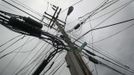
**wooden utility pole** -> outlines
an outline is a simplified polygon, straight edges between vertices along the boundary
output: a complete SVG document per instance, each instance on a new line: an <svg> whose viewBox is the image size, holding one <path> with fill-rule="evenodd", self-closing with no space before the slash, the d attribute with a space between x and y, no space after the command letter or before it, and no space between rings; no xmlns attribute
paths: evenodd
<svg viewBox="0 0 134 75"><path fill-rule="evenodd" d="M70 70L71 75L92 75L92 73L91 73L86 65L83 60L80 54L81 50L80 52L80 49L79 49L75 46L74 45L71 41L71 40L68 36L67 34L62 27L57 21L56 24L58 27L63 36L63 40L67 43L70 49L67 53L66 57L65 58L67 62L69 70Z"/></svg>
<svg viewBox="0 0 134 75"><path fill-rule="evenodd" d="M71 74L72 75L92 75L92 73L91 73L86 65L83 60L80 54L81 53L80 49L75 46L74 45L74 44L68 36L68 35L65 31L63 25L59 23L57 19L58 19L58 14L59 16L60 11L59 11L57 16L54 22L58 27L58 29L62 34L63 37L61 38L65 41L63 42L66 42L69 48L69 49L65 58L67 62L69 70L70 70ZM47 14L45 15L47 15L53 18L54 18L54 16L52 17L51 15Z"/></svg>
<svg viewBox="0 0 134 75"><path fill-rule="evenodd" d="M71 75L93 75L91 73L84 62L83 61L79 53L80 52L72 52L68 51L66 57L65 58L67 62L69 70L70 70Z"/></svg>

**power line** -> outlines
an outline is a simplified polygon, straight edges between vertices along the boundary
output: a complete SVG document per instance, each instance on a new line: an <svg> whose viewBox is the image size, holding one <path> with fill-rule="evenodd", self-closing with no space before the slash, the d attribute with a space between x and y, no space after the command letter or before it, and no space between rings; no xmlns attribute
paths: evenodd
<svg viewBox="0 0 134 75"><path fill-rule="evenodd" d="M33 13L37 14L38 16L42 17L41 13L38 12L34 10L28 6L17 0L13 1L15 0L11 0L12 2L23 7L24 8L32 12ZM18 2L20 3L17 3Z"/></svg>
<svg viewBox="0 0 134 75"><path fill-rule="evenodd" d="M94 42L93 44L94 40L94 37L93 32L91 32L91 36L92 48L94 47ZM96 74L97 75L98 75L97 67L95 63L94 65L95 69L94 67ZM90 23L90 27L92 30L92 25L90 21L89 25ZM94 54L94 49L93 52Z"/></svg>
<svg viewBox="0 0 134 75"><path fill-rule="evenodd" d="M25 43L20 46L21 46L15 49L19 49L18 51L20 51L14 55L12 59L8 63L5 68L0 73L2 75L3 74L9 66L13 61L16 57L18 54L22 49L24 46L28 42L29 38L27 38L24 43ZM14 50L8 53L6 55L8 55L15 51ZM20 49L19 48L20 48Z"/></svg>
<svg viewBox="0 0 134 75"><path fill-rule="evenodd" d="M52 75L53 75L65 64L65 60L53 73Z"/></svg>
<svg viewBox="0 0 134 75"><path fill-rule="evenodd" d="M42 61L44 59L44 55L45 55L46 58L47 52L44 51L46 50L43 50L36 59L31 62L31 63L37 60L38 59L39 59L38 63L35 63L35 64L31 70L30 72L33 73L33 72ZM44 48L46 49L47 48L49 44ZM49 52L52 48L52 47L48 50ZM38 58L41 57L40 59ZM42 45L42 47L43 47L43 46ZM44 53L44 54L43 54L43 53Z"/></svg>
<svg viewBox="0 0 134 75"><path fill-rule="evenodd" d="M126 74L110 66L104 63L93 57L89 55L87 55L89 60L94 63L96 64L100 64L107 67L108 68L120 74L125 75L126 75Z"/></svg>
<svg viewBox="0 0 134 75"><path fill-rule="evenodd" d="M2 44L0 46L1 47L12 41L21 36L23 35L18 35L14 37Z"/></svg>
<svg viewBox="0 0 134 75"><path fill-rule="evenodd" d="M133 0L132 0L128 2L124 4L123 4L120 6L108 12L97 17L89 20L90 21L84 22L86 23L100 18L113 12L117 11L117 12L113 14L114 15L119 12L118 10L122 11L121 10L126 7L131 3L133 3ZM73 29L75 29L75 27L79 27L78 26L77 24L74 28L68 31L66 32L70 32L74 30ZM103 22L100 23L96 26L96 27L102 23ZM77 21L75 20L71 22ZM112 17L112 15L110 16ZM102 21L104 22L106 21ZM110 18L110 17L109 16L109 18ZM77 18L77 20L78 20L78 19Z"/></svg>
<svg viewBox="0 0 134 75"><path fill-rule="evenodd" d="M95 54L85 49L84 49L89 55L96 56L99 58L111 63L123 69L132 73L134 73L133 71L127 68L123 65L122 64L111 61L105 58ZM84 51L83 53L88 56Z"/></svg>
<svg viewBox="0 0 134 75"><path fill-rule="evenodd" d="M79 1L71 5L72 6L74 6L82 2L84 0L79 0ZM61 13L65 12L70 6L61 11Z"/></svg>
<svg viewBox="0 0 134 75"><path fill-rule="evenodd" d="M131 25L130 25L119 31L111 35L104 38L97 41L92 42L94 43L98 43L102 41L106 40L113 37L126 30L132 27L133 25L134 27L134 24L133 24Z"/></svg>
<svg viewBox="0 0 134 75"><path fill-rule="evenodd" d="M106 53L104 54L99 51L104 51L102 50L95 49L89 46L89 45L88 43L87 47L102 55L111 60L121 65L125 68L129 69L131 69L128 71L131 72L129 71L131 70L132 73L133 71L133 70L128 67L128 66L123 64L117 60L114 59L108 56L107 55ZM82 42L78 40L77 42L82 43L80 44L84 44ZM94 54L91 55L96 56ZM75 39L74 37L73 39ZM90 52L90 54L91 54L91 53Z"/></svg>
<svg viewBox="0 0 134 75"><path fill-rule="evenodd" d="M113 24L100 27L91 29L92 30L89 30L78 38L73 42L75 42L82 38L83 37L90 32L93 31L106 28L118 25L124 23L129 22L134 20L134 18L127 20L116 23Z"/></svg>
<svg viewBox="0 0 134 75"><path fill-rule="evenodd" d="M107 20L114 16L116 14L120 11L127 7L127 6L133 2L134 1L129 1L131 2L127 2L129 3L127 4L123 7L114 13L110 15L110 16L106 18L94 27L94 28L97 27L103 23Z"/></svg>
<svg viewBox="0 0 134 75"><path fill-rule="evenodd" d="M41 42L39 41L38 41L35 46L31 49L31 53L30 51L28 55L24 60L22 61L26 61L26 60L28 57L29 55L30 56L33 51L34 50L38 47ZM26 68L25 66L30 62L34 56L32 57L31 58L22 69L19 70L16 74L20 73L22 71ZM35 53L35 55L36 55L36 54ZM27 65L27 67L28 67L28 66Z"/></svg>
<svg viewBox="0 0 134 75"><path fill-rule="evenodd" d="M131 3L133 3L133 0L132 0L128 2L112 10L108 12L97 17L93 19L90 19L89 22L93 20L95 20L104 16L110 13L117 11L120 12L118 10L122 9L126 7Z"/></svg>
<svg viewBox="0 0 134 75"><path fill-rule="evenodd" d="M0 51L1 54L3 52L12 46L13 45L20 41L20 40L24 38L24 36L22 36L22 37L18 39L14 42L8 46L4 49Z"/></svg>
<svg viewBox="0 0 134 75"><path fill-rule="evenodd" d="M14 5L6 1L7 0L1 0L8 4L19 10L28 15L41 22L43 22L41 20L27 12ZM44 22L43 21L44 25L43 23L44 26L48 27L48 24ZM52 29L57 30L55 28Z"/></svg>
<svg viewBox="0 0 134 75"><path fill-rule="evenodd" d="M111 2L108 2L108 0L106 0L106 2L104 2L104 3L94 10L84 15L85 16L79 17L79 19L82 18L88 15L90 15L86 19L83 19L81 22L76 25L73 29L69 30L68 32L70 32L73 31L74 28L75 30L78 29L81 25L85 24L88 19L89 19L98 13L111 6L112 5L117 2L118 0L115 1L115 2L113 1L113 4L112 1ZM105 22L105 20L104 21L102 21L102 23ZM111 18L113 15L111 15ZM111 3L110 5L109 3ZM100 10L99 12L98 10ZM105 7L103 8L103 7ZM108 4L109 4L109 5ZM107 5L108 5L108 6ZM102 8L102 9L101 8ZM110 18L110 17L109 18ZM106 19L107 20L107 19Z"/></svg>
<svg viewBox="0 0 134 75"><path fill-rule="evenodd" d="M39 49L39 51L38 51L38 55L37 55L37 52L36 55L38 56L31 62L30 65L34 64L34 62L38 60L38 62L41 62L42 58L40 60L39 57L41 57L44 56L45 53L44 53L45 51L43 47L48 44L45 43L41 46L41 48ZM34 66L28 67L31 68L31 70L30 69L28 75L33 73L32 72L35 70L35 68L38 66L39 63L35 63L35 65ZM39 51L41 51L41 53L39 53ZM46 48L47 46L45 47ZM43 53L44 53L44 54Z"/></svg>

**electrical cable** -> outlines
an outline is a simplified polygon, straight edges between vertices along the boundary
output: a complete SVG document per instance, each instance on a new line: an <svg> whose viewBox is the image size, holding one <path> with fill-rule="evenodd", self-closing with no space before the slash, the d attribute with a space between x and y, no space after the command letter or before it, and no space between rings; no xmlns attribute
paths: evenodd
<svg viewBox="0 0 134 75"><path fill-rule="evenodd" d="M18 35L14 37L2 44L0 46L1 47L5 45L19 37L23 35Z"/></svg>
<svg viewBox="0 0 134 75"><path fill-rule="evenodd" d="M1 6L8 9L13 11L16 12L16 11L4 5L0 4L0 6Z"/></svg>
<svg viewBox="0 0 134 75"><path fill-rule="evenodd" d="M133 2L133 0L126 3L123 5L124 7L118 10L119 10L112 14L112 15L111 15L95 26L94 28L102 24L104 22L123 9L128 6L129 4ZM125 6L124 5L125 5Z"/></svg>
<svg viewBox="0 0 134 75"><path fill-rule="evenodd" d="M108 12L97 17L89 20L90 21L85 22L88 23L89 22L100 18L113 12L117 11L120 12L118 10L122 9L126 7L131 3L133 3L133 0L132 0L128 2L124 4L123 4L120 6ZM74 28L68 31L66 32L72 32L73 30L74 29L78 29L78 26L80 26L80 25L76 25ZM75 21L77 20L72 21L71 23ZM75 28L76 26L77 28Z"/></svg>
<svg viewBox="0 0 134 75"><path fill-rule="evenodd" d="M18 42L25 37L23 35L22 37L18 39L14 42L8 46L4 49L0 51L0 53L4 52L6 50Z"/></svg>
<svg viewBox="0 0 134 75"><path fill-rule="evenodd" d="M110 66L100 61L95 58L93 58L93 57L88 55L88 59L92 62L96 64L100 64L107 67L108 68L122 75L126 75L126 74Z"/></svg>
<svg viewBox="0 0 134 75"><path fill-rule="evenodd" d="M107 2L104 2L103 5L102 5L97 8L96 9L84 15L84 16L81 17L79 17L79 19L89 14L91 14L89 16L80 23L77 24L77 25L72 29L66 32L72 32L74 28L75 30L78 29L82 25L87 22L86 22L89 18L102 11L118 1L118 0L116 0L115 2L112 3L108 6L107 7L105 7L106 6ZM101 9L100 11L97 10ZM105 8L102 7L104 6ZM101 8L103 8L102 10ZM110 2L109 2L110 3ZM98 11L98 12L97 12ZM77 28L76 27L77 27Z"/></svg>
<svg viewBox="0 0 134 75"><path fill-rule="evenodd" d="M107 1L105 1L101 3L97 8L92 11L87 13L84 15L78 18L80 19L88 15L92 15L90 14L96 11L106 5Z"/></svg>
<svg viewBox="0 0 134 75"><path fill-rule="evenodd" d="M13 1L15 0L11 0L12 2L18 5L19 5L24 8L32 12L33 13L37 14L38 16L42 16L41 13L38 12L34 10L28 6L17 0ZM17 3L18 2L20 3Z"/></svg>
<svg viewBox="0 0 134 75"><path fill-rule="evenodd" d="M108 12L97 17L89 20L90 21L92 21L100 18L106 15L116 11L122 9L126 7L131 3L133 3L133 0L132 0L128 2L124 4L123 4L120 6Z"/></svg>
<svg viewBox="0 0 134 75"><path fill-rule="evenodd" d="M40 58L38 57L44 56L43 53L45 51L41 52L40 56L39 56L31 62L29 60L29 64L27 64L16 73L17 74L22 71L26 68L30 66L32 64L38 59ZM42 57L36 65L35 65L36 67L39 63L40 61L41 63ZM46 44L45 50L47 48L49 44L47 46ZM53 47L49 48L52 49L52 48ZM46 55L46 52L45 53ZM32 60L32 59L31 58L31 60Z"/></svg>
<svg viewBox="0 0 134 75"><path fill-rule="evenodd" d="M39 61L38 60L38 64L37 62L33 68L34 69L35 68L40 64L42 64L39 62L44 62L42 61L46 58L44 58L44 54L46 54L46 52L43 54L42 52L40 56L41 57ZM48 50L52 50L52 46L51 48ZM46 57L46 56L45 55L45 57ZM38 56L38 58L39 58L39 57Z"/></svg>
<svg viewBox="0 0 134 75"><path fill-rule="evenodd" d="M37 60L39 56L30 63L28 64L30 65L25 65L21 70L20 68L21 71L32 64L33 62ZM24 62L21 62L22 65ZM17 74L20 72L18 71L19 72L15 74ZM18 66L18 68L17 71L19 68ZM44 45L45 45L45 44L44 43ZM24 69L24 67L25 67L25 68Z"/></svg>
<svg viewBox="0 0 134 75"><path fill-rule="evenodd" d="M65 64L65 60L53 73L52 75L53 75Z"/></svg>
<svg viewBox="0 0 134 75"><path fill-rule="evenodd" d="M18 50L19 48L18 53L16 53L8 63L6 66L6 67L1 70L0 74L3 75L3 74L6 70L16 57L18 55L19 51L21 51L24 46L28 41L30 38L27 38L24 43L23 45L18 48ZM11 53L13 52L11 52L6 54L9 55ZM16 47L16 49L17 49L17 48Z"/></svg>
<svg viewBox="0 0 134 75"><path fill-rule="evenodd" d="M133 24L131 25L130 25L119 31L111 35L104 38L97 41L92 42L94 43L98 43L102 41L106 40L113 37L126 30L134 26L134 24ZM91 42L91 44L92 44L92 43Z"/></svg>
<svg viewBox="0 0 134 75"><path fill-rule="evenodd" d="M83 37L90 32L93 31L101 29L108 28L114 26L119 25L123 23L129 22L134 20L134 18L127 20L116 23L104 26L96 28L91 29L89 30L78 38L73 42L75 42L82 38Z"/></svg>
<svg viewBox="0 0 134 75"><path fill-rule="evenodd" d="M119 12L125 8L130 4L133 2L131 0L128 4L117 11L106 18L94 27L95 29L97 27L112 17Z"/></svg>
<svg viewBox="0 0 134 75"><path fill-rule="evenodd" d="M92 49L94 46L94 42L93 44L94 40L93 32L91 32L91 37ZM94 66L96 68L94 68L96 72L96 75L98 75L97 67L95 63ZM92 30L92 25L90 21L90 27ZM93 52L94 54L94 51Z"/></svg>
<svg viewBox="0 0 134 75"><path fill-rule="evenodd" d="M101 50L97 50L89 46L89 45L88 43L87 47L102 55L111 60L121 65L126 68L130 69L132 73L133 70L128 67L128 66L123 64L117 60L114 59L109 57L109 56L106 55L108 54L104 54L99 51L103 51ZM84 44L80 41L76 41L78 42L82 44ZM94 55L93 53L92 55ZM74 39L74 38L73 37L73 39ZM90 54L91 54L91 53L90 52Z"/></svg>
<svg viewBox="0 0 134 75"><path fill-rule="evenodd" d="M61 64L61 62L63 59L58 63L60 64L56 65L48 75L53 75L64 65L65 61L65 59Z"/></svg>
<svg viewBox="0 0 134 75"><path fill-rule="evenodd" d="M27 43L25 43L20 46L14 49L15 49L1 56L0 56L0 59L1 59L13 53L20 53L21 51L19 51L17 52L16 50L18 50L19 48L21 48L32 41L33 39L30 40L30 41L27 41ZM28 52L30 52L29 50ZM16 51L16 52L15 51Z"/></svg>
<svg viewBox="0 0 134 75"><path fill-rule="evenodd" d="M84 0L79 0L79 1L73 4L61 11L61 13L65 12L70 6L74 6L78 4Z"/></svg>
<svg viewBox="0 0 134 75"><path fill-rule="evenodd" d="M38 41L35 46L31 49L31 53L30 51L29 53L25 59L23 60L23 64L25 62L28 57L29 56L30 56L33 51L34 50L39 46L41 42L39 41ZM15 75L19 75L17 74L24 70L26 65L29 63L30 63L30 62L34 56L33 57L32 56L30 60L28 60L28 61L23 68L19 70L19 71L15 73ZM21 63L21 65L22 65L22 64ZM28 66L27 65L27 67L28 67Z"/></svg>
<svg viewBox="0 0 134 75"><path fill-rule="evenodd" d="M33 74L34 75L40 74L44 69L50 62L60 50L57 49L51 52L50 53L47 57L48 58L43 59L43 60L39 66ZM49 68L51 68L54 63L53 62ZM48 70L49 70L49 69L48 68Z"/></svg>
<svg viewBox="0 0 134 75"><path fill-rule="evenodd" d="M95 56L108 62L113 64L114 65L115 65L123 69L132 73L134 73L134 71L130 70L124 66L118 63L114 62L113 62L105 58L95 54L85 49L84 50L88 53L87 55L84 51L83 53L88 56L88 54L94 56Z"/></svg>
<svg viewBox="0 0 134 75"><path fill-rule="evenodd" d="M38 59L40 58L38 57L44 56L45 53L46 55L46 53L44 49L37 57L37 58L32 61L31 64L33 63ZM38 63L36 63L34 67L33 65L33 68L31 68L30 72L33 72L36 67L37 65L38 67ZM41 51L41 48L42 50L45 45L46 45L46 42L43 46L42 44L42 47L38 50ZM47 48L49 44L47 44L48 45L44 48ZM42 58L38 61L39 62L40 62ZM43 52L45 52L44 55ZM30 74L29 72L28 74ZM36 55L37 55L37 54L36 53Z"/></svg>
<svg viewBox="0 0 134 75"><path fill-rule="evenodd" d="M8 4L19 10L28 15L41 22L43 22L41 20L34 16L23 10L14 5L10 3L5 0L1 0ZM47 27L48 27L48 23L47 25L44 21L43 23L45 23L43 25ZM57 30L55 28L52 29Z"/></svg>
<svg viewBox="0 0 134 75"><path fill-rule="evenodd" d="M103 3L102 5L101 5L99 7L94 10L90 12L81 17L81 18L87 15L90 15L86 19L84 19L84 21L83 21L85 23L87 21L88 18L92 17L94 15L109 7L109 6L111 6L112 4L116 3L118 0L115 1L115 2L112 3L111 1L111 5L110 2L107 1ZM100 11L98 11L99 9ZM108 4L109 4L109 5ZM108 6L107 5L108 5ZM100 9L101 9L101 10ZM98 12L97 11L98 11Z"/></svg>

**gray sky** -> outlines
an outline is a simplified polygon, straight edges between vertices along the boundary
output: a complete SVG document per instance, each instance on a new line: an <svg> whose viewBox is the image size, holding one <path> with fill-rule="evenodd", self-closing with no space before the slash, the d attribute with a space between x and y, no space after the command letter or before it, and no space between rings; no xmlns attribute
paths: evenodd
<svg viewBox="0 0 134 75"><path fill-rule="evenodd" d="M111 27L105 29L94 31L93 32L88 34L81 39L83 42L87 42L89 45L94 47L95 48L99 49L99 51L117 60L133 69L134 67L134 46L133 48L134 42L134 31L133 33L134 27L132 26L128 28L128 26L129 26L134 23L134 21L130 22ZM21 49L17 49L23 51L19 53L13 53L1 59L0 60L0 75L12 75L19 70L25 66L30 59L36 59L38 56L46 58L44 57L48 56L47 52L47 50L48 52L51 46L49 46L40 40L36 38L28 36L27 36L13 46L2 53L0 55L1 56L13 50L21 45L26 41L31 39L35 39L31 41ZM119 8L120 11L118 13L115 9L128 2L133 0L120 0L114 4L108 8L102 11L90 18L85 24L81 26L81 28L77 30L70 33L69 32L70 36L73 36L77 38L92 28L99 24L98 28L99 27L112 24L115 23L133 18L134 18L134 6L132 1L128 6L123 9ZM54 4L62 8L64 11L63 10L60 14L58 18L64 20L66 16L67 10L64 10L73 4L74 4L80 0L12 0L15 1L19 1L28 6L37 12L41 15L42 15L44 11L46 11L51 14L53 14L52 11L54 10L52 10L50 5L48 6L48 4ZM79 21L78 18L89 12L90 12L99 6L102 2L107 0L83 0L78 3L78 4L74 6L74 10L68 18L67 21L66 31L70 30L70 29L82 20L86 18L87 17L81 18ZM0 40L0 44L2 44L8 40L20 34L11 31L4 27L0 25L0 35L1 33ZM2 1L0 0L0 10L6 11L10 13L18 14L24 16L30 16L8 5ZM97 71L98 71L98 75L121 75L116 72L101 65L96 65ZM49 75L57 65L64 61L65 52L63 52L55 61L55 63L51 70L46 73L46 75ZM66 62L56 73L55 75L70 75L69 71L66 67ZM91 71L93 71L93 75L97 75L93 63L90 62L87 64ZM133 74L123 70L106 62L104 62L119 70L127 75L133 75ZM38 16L38 15L31 12L25 8L18 5L17 6L24 10L28 11L31 14L41 19L41 16ZM39 62L38 58L32 65L25 69L25 70L29 69L30 70L35 64ZM0 48L0 50L2 50L12 43L10 43L5 45L5 46ZM96 18L108 12L112 12L102 17L98 18ZM30 51L30 50L35 47L32 46L38 46L34 51ZM53 29L49 30L50 33L56 33ZM44 27L43 30L47 31L49 29ZM39 51L38 50L42 47L40 46L44 46L44 48ZM11 1L11 0L6 0L8 1L16 5L16 4ZM47 23L49 21L43 20ZM103 20L107 20L104 23ZM26 75L24 72L22 75ZM108 39L109 36L113 36L109 38ZM92 44L91 45L92 42L96 42ZM84 61L88 62L86 59ZM47 6L48 8L48 10L47 11ZM43 53L42 54L42 55L39 54ZM40 42L42 43L37 43ZM14 61L9 61L12 60Z"/></svg>

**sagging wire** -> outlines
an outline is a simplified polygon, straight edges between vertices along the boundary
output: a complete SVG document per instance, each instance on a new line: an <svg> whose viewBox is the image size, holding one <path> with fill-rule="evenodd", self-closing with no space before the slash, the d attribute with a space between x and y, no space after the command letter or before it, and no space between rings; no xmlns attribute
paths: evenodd
<svg viewBox="0 0 134 75"><path fill-rule="evenodd" d="M83 16L79 17L79 19L84 18L85 16L88 16L85 20L86 21L86 19L88 19L88 17L90 18L90 16L95 15L96 14L98 10L102 11L102 9L101 8L103 8L103 7L105 8L105 6L108 7L107 5L111 3L112 4L112 1L114 2L114 0L111 1L111 2L109 0L107 0L101 3L101 4L95 9L93 11L89 12L84 15ZM115 2L119 0L117 0ZM101 9L101 10L100 9ZM104 9L103 9L104 10ZM89 16L88 16L89 15Z"/></svg>
<svg viewBox="0 0 134 75"><path fill-rule="evenodd" d="M54 75L63 65L65 63L65 60L61 59L58 65L56 65L48 75ZM63 62L62 61L63 61ZM62 63L61 62L62 62Z"/></svg>
<svg viewBox="0 0 134 75"><path fill-rule="evenodd" d="M38 58L39 60L39 56L31 62L30 61L27 63L30 63L26 65L17 72L15 74L17 75L18 74L26 68L33 64ZM45 51L41 52L42 53L38 55L43 55L41 54ZM37 54L40 50L35 54L36 56ZM21 64L25 63L23 62L25 61L21 62ZM17 70L21 67L17 67L19 68L15 70ZM40 48L41 49L45 44ZM46 47L48 47L47 45ZM32 60L32 59L31 58L31 60Z"/></svg>
<svg viewBox="0 0 134 75"><path fill-rule="evenodd" d="M104 66L118 73L122 75L126 75L126 74L110 66L100 61L93 57L89 55L86 56L88 56L88 60L89 60L94 63L97 64L99 64Z"/></svg>
<svg viewBox="0 0 134 75"><path fill-rule="evenodd" d="M123 7L109 16L102 21L93 28L95 28L99 26L106 21L119 12L125 8L134 1L131 1L129 2Z"/></svg>
<svg viewBox="0 0 134 75"><path fill-rule="evenodd" d="M2 44L0 46L1 47L9 43L19 37L23 35L18 35L14 37Z"/></svg>
<svg viewBox="0 0 134 75"><path fill-rule="evenodd" d="M92 42L94 43L98 43L102 41L106 40L113 37L126 30L134 26L134 24L132 24L119 31L111 35L104 38L97 41ZM92 44L91 42L90 44Z"/></svg>
<svg viewBox="0 0 134 75"><path fill-rule="evenodd" d="M29 62L29 66L35 63L35 61L36 61L42 56L44 56L44 54L43 54L45 51L45 55L46 54L45 50L43 48L45 45L46 47L45 48L46 50L47 46L49 46L49 44L47 45L45 42L40 48L39 51L37 52L35 57L36 57L33 61L32 60L30 64ZM29 73L27 73L28 75L33 72L36 67L38 64L37 63L32 67L33 66L29 67ZM40 60L37 62L40 62L41 58ZM41 53L38 53L40 52L41 50ZM31 71L30 69L31 67Z"/></svg>
<svg viewBox="0 0 134 75"><path fill-rule="evenodd" d="M27 57L31 55L34 50L39 46L41 42L39 40L34 47L30 50L31 52L30 51L28 55L23 61L23 62L26 61ZM23 68L25 69L25 65L24 67L16 73L14 74L17 75L22 71L23 71ZM32 59L31 59L25 64L27 65ZM35 56L31 57L32 58Z"/></svg>
<svg viewBox="0 0 134 75"><path fill-rule="evenodd" d="M33 39L30 40L20 46L9 52L1 56L0 55L0 59L1 59L13 53L24 53L22 52L26 53L24 52L30 52L32 50L28 51L15 51L18 50L20 48L21 48L32 41Z"/></svg>
<svg viewBox="0 0 134 75"><path fill-rule="evenodd" d="M74 6L82 2L84 0L79 0L79 1L73 4L61 11L61 13L65 12L70 6Z"/></svg>
<svg viewBox="0 0 134 75"><path fill-rule="evenodd" d="M50 53L47 58L45 58L37 68L35 72L32 74L35 75L41 73L44 69L50 62L55 56L58 52L62 51L62 49L60 50L61 49L57 49L51 52ZM48 70L51 68L54 63L51 63L51 65Z"/></svg>
<svg viewBox="0 0 134 75"><path fill-rule="evenodd" d="M4 7L5 8L13 11L16 12L16 11L4 5L0 4L0 6Z"/></svg>
<svg viewBox="0 0 134 75"><path fill-rule="evenodd" d="M4 49L0 51L0 53L4 52L6 50L18 42L25 37L21 35L23 37L21 37L11 44Z"/></svg>
<svg viewBox="0 0 134 75"><path fill-rule="evenodd" d="M94 42L93 44L94 40L93 32L91 32L91 38L92 48L94 48ZM98 75L97 67L95 63L94 66L96 68L94 68L96 72L96 75ZM92 25L90 21L90 27L92 30ZM89 19L91 19L90 17ZM94 54L94 51L93 52Z"/></svg>
<svg viewBox="0 0 134 75"><path fill-rule="evenodd" d="M82 38L84 36L88 34L89 32L102 29L107 28L114 26L119 25L123 23L129 22L134 20L134 18L131 19L119 22L112 24L100 27L91 29L89 30L85 33L79 37L73 42L75 42Z"/></svg>
<svg viewBox="0 0 134 75"><path fill-rule="evenodd" d="M104 10L104 9L108 8L110 6L119 1L117 0L115 2L112 3L112 2L108 2L108 0L101 5L97 8L92 11L84 15L85 16L79 17L79 19L83 17L89 15L86 19L83 19L83 21L81 20L80 23L77 24L77 25L72 29L67 31L67 32L72 32L74 28L75 30L79 28L81 25L85 24L87 20L96 14ZM106 6L108 4L111 3L110 5ZM98 11L99 9L100 11ZM103 8L103 7L105 7ZM106 6L106 7L105 6ZM102 9L101 8L102 8ZM101 10L100 9L101 9ZM97 12L98 11L98 12Z"/></svg>
<svg viewBox="0 0 134 75"><path fill-rule="evenodd" d="M131 69L131 73L133 73L134 69L133 71L129 66L123 64L117 60L115 60L112 58L108 56L106 55L108 54L104 54L101 52L99 52L103 50L100 50L90 47L88 43L87 46L87 47L91 49L92 50L93 50L98 53L111 60L115 62L116 63L120 64L122 66L127 69L129 69L129 73ZM82 44L84 44L80 41L76 41L78 42ZM95 56L95 55L90 52L91 55ZM71 37L74 39L76 38ZM79 47L80 46L76 45L77 46Z"/></svg>
<svg viewBox="0 0 134 75"><path fill-rule="evenodd" d="M41 38L45 39L42 37L40 36L42 35L44 35L50 38L45 38L46 39L51 41L54 42L53 45L54 46L60 47L57 45L61 45L65 44L61 42L58 38L47 32L45 32L41 30L42 26L42 23L40 28L40 25L36 26L36 25L32 27L32 25L30 25L31 23L31 21L29 25L29 23L26 23L30 21L27 21L27 18L28 19L32 20L32 21L37 23L38 25L38 22L37 22L29 18L28 18L21 16L20 19L22 18L24 21L26 21L27 22L25 22L22 21L15 17L11 17L9 21L9 24L12 24L6 27L9 28L10 28L10 29L19 33L22 33L28 35L34 36L40 38ZM16 25L16 21L18 25L19 23L20 25L21 26ZM23 24L25 25L27 26L23 26ZM28 29L29 27L29 31Z"/></svg>
<svg viewBox="0 0 134 75"><path fill-rule="evenodd" d="M54 58L53 60L49 67L43 74L45 75L52 67L56 61L56 60L60 55L62 53L60 53L62 51L63 51L62 49L60 52L57 52L59 53L56 57L55 56L55 60Z"/></svg>
<svg viewBox="0 0 134 75"><path fill-rule="evenodd" d="M21 11L24 13L26 13L28 15L41 22L41 20L34 16L25 11L14 5L10 3L5 0L1 0L8 4ZM48 25L44 22L43 21L44 24L42 25L46 26ZM54 29L56 30L55 27Z"/></svg>
<svg viewBox="0 0 134 75"><path fill-rule="evenodd" d="M134 73L134 71L130 70L124 66L120 64L115 62L113 62L105 58L95 54L95 53L89 51L89 50L86 50L85 48L83 52L85 55L90 55L91 56L92 55L92 56L95 56L108 62L111 63L114 65L118 66L119 67L127 71L129 71L129 72ZM84 52L84 51L86 51ZM85 52L87 52L85 53Z"/></svg>
<svg viewBox="0 0 134 75"><path fill-rule="evenodd" d="M100 12L114 4L114 3L118 2L120 0L115 0L115 2L114 1L114 0L112 1L114 2L110 1L112 2L108 2L108 0L105 2L104 3L104 4L92 11L88 13L89 15L89 16L81 22L85 23L88 19L89 18ZM109 4L109 5L108 6L108 4ZM99 12L99 10L100 10L100 11ZM86 15L85 14L85 16L86 16Z"/></svg>
<svg viewBox="0 0 134 75"><path fill-rule="evenodd" d="M65 60L53 73L52 75L53 75L65 64Z"/></svg>
<svg viewBox="0 0 134 75"><path fill-rule="evenodd" d="M42 60L44 60L44 54L43 53L45 50L40 54L40 56L39 56L28 65L30 65L35 62L36 60L39 59L38 63L35 64L35 66L31 69L34 70L36 68L36 66L38 66L39 64L41 64L40 62L44 62ZM46 54L53 49L52 47L50 49L48 49L48 52L45 52L45 54ZM46 47L49 47L47 46L45 47L46 50ZM39 57L41 57L40 60ZM46 55L45 55L46 58ZM49 45L49 44L48 45ZM41 56L42 56L42 57Z"/></svg>
<svg viewBox="0 0 134 75"><path fill-rule="evenodd" d="M18 50L18 53L15 54L12 59L8 63L5 68L0 72L1 75L5 72L9 65L11 64L11 62L13 62L14 59L16 58L17 55L18 55L18 53L22 50L25 44L28 43L28 40L30 39L30 37L28 37L25 41L24 44L17 48L15 50ZM14 52L14 50L4 55L8 55ZM18 49L19 49L19 50ZM1 57L0 57L1 58Z"/></svg>
<svg viewBox="0 0 134 75"><path fill-rule="evenodd" d="M133 3L133 0L132 0L128 2L124 4L123 4L120 6L108 12L97 17L89 20L90 21L85 22L88 23L89 22L100 18L113 12L117 11L118 14L119 11L118 10L124 9L126 7L131 3ZM81 27L81 25L76 25L73 29L66 31L68 32L72 32L72 31L77 29ZM71 22L77 21L75 20ZM114 15L117 13L113 14Z"/></svg>
<svg viewBox="0 0 134 75"><path fill-rule="evenodd" d="M17 0L13 1L15 0L11 0L12 2L18 5L19 5L24 8L32 12L33 13L37 14L38 16L42 16L41 13L38 12L34 10L28 6ZM18 2L20 3L17 3Z"/></svg>
<svg viewBox="0 0 134 75"><path fill-rule="evenodd" d="M89 20L88 22L98 19L106 15L116 11L117 12L112 15L114 15L119 12L119 9L121 11L123 9L132 3L133 3L133 0L132 0L128 2L124 4L123 4L120 6L108 12L97 17Z"/></svg>
<svg viewBox="0 0 134 75"><path fill-rule="evenodd" d="M55 47L60 48L60 47L55 45L55 44L52 45ZM53 42L55 42L57 41L53 39L52 43ZM47 58L50 58L51 60L50 56L54 54L52 54ZM58 45L62 43L58 43L58 42L57 40ZM26 67L22 68L23 71L24 68ZM21 71L21 70L20 69L20 71Z"/></svg>

